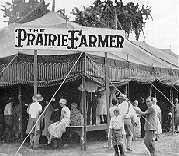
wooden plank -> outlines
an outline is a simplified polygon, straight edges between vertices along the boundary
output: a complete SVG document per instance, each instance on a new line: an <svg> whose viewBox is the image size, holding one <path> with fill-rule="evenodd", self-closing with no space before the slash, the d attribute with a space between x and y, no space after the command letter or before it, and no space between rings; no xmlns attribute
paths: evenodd
<svg viewBox="0 0 179 156"><path fill-rule="evenodd" d="M108 125L106 124L100 124L98 125L88 125L87 127L87 131L91 131L100 130L108 130Z"/></svg>

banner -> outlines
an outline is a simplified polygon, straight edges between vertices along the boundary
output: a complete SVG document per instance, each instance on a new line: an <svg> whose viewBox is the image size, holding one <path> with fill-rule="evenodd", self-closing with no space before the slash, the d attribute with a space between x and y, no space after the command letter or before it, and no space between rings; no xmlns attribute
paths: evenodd
<svg viewBox="0 0 179 156"><path fill-rule="evenodd" d="M95 28L73 29L63 29L41 28L30 28L23 27L19 28L15 28L15 48L18 49L44 49L63 50L67 50L88 51L119 51L123 46L125 38L125 34L124 31L118 30L99 28Z"/></svg>

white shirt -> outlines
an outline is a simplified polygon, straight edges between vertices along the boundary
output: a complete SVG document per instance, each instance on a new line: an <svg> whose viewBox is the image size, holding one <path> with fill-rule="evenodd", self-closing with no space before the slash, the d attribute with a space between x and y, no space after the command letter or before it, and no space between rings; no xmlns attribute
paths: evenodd
<svg viewBox="0 0 179 156"><path fill-rule="evenodd" d="M109 113L111 118L114 117L114 110L119 107L116 105L113 106L109 108Z"/></svg>
<svg viewBox="0 0 179 156"><path fill-rule="evenodd" d="M28 114L29 114L31 118L38 118L39 115L42 111L42 107L39 102L33 102L29 107Z"/></svg>
<svg viewBox="0 0 179 156"><path fill-rule="evenodd" d="M118 130L121 129L123 134L125 134L124 124L123 117L120 115L116 116L114 116L111 118L109 128L112 129Z"/></svg>
<svg viewBox="0 0 179 156"><path fill-rule="evenodd" d="M64 106L61 111L61 119L69 119L70 121L70 116L71 112L69 108L66 106Z"/></svg>
<svg viewBox="0 0 179 156"><path fill-rule="evenodd" d="M134 109L132 104L127 101L123 101L122 103L118 105L118 106L120 110L120 114L125 118L132 118L134 121L135 123L137 120L137 115Z"/></svg>
<svg viewBox="0 0 179 156"><path fill-rule="evenodd" d="M7 103L4 109L4 115L12 115L12 103L8 103L8 105Z"/></svg>

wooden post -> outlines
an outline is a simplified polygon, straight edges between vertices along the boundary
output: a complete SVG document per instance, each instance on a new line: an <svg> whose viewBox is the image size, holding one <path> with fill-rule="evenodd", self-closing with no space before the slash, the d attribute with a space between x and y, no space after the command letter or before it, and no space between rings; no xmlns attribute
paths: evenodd
<svg viewBox="0 0 179 156"><path fill-rule="evenodd" d="M22 90L20 82L20 76L21 72L19 66L19 57L17 57L17 63L18 61L17 68L18 72L17 73L17 77L19 82L18 85L18 103L20 104L18 104L20 108L20 115L17 122L18 122L18 127L19 125L18 129L20 132L20 138L19 138L21 142L23 138L23 128L22 127L23 123L22 118L23 120L22 115L23 111L22 98Z"/></svg>
<svg viewBox="0 0 179 156"><path fill-rule="evenodd" d="M81 149L85 151L86 149L86 129L87 121L87 117L86 113L87 115L86 108L86 91L85 80L86 64L86 56L84 52L83 67L82 82L82 106L83 122L82 132L81 139Z"/></svg>
<svg viewBox="0 0 179 156"><path fill-rule="evenodd" d="M34 95L38 94L37 93L37 84L38 72L37 59L37 50L34 50Z"/></svg>
<svg viewBox="0 0 179 156"><path fill-rule="evenodd" d="M20 118L18 119L20 123L19 125L20 135L20 139L22 142L23 138L23 119L22 115L23 111L22 95L22 89L20 83L18 86L18 99L20 107L20 113L21 111L20 116Z"/></svg>
<svg viewBox="0 0 179 156"><path fill-rule="evenodd" d="M125 93L124 93L129 99L129 83L131 82L128 82L125 86Z"/></svg>
<svg viewBox="0 0 179 156"><path fill-rule="evenodd" d="M174 119L174 106L172 105L172 135L173 135L175 130ZM170 88L170 99L171 103L173 104L173 91L171 86Z"/></svg>
<svg viewBox="0 0 179 156"><path fill-rule="evenodd" d="M150 84L149 89L149 95L151 98L152 94L152 84Z"/></svg>
<svg viewBox="0 0 179 156"><path fill-rule="evenodd" d="M109 98L109 72L108 63L107 52L105 52L105 82L106 96L106 100L107 114L107 127L109 128L110 117L109 114L109 105L110 107ZM111 141L112 140L108 139L108 147L112 146L111 145Z"/></svg>

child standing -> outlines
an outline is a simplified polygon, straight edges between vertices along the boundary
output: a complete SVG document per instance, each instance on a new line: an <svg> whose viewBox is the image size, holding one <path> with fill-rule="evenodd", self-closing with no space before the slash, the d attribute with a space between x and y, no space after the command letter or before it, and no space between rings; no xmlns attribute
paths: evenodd
<svg viewBox="0 0 179 156"><path fill-rule="evenodd" d="M39 143L40 131L40 120L38 119L40 115L40 114L42 111L42 107L40 103L42 100L43 102L43 98L41 94L37 94L32 97L33 101L34 102L30 104L27 110L28 115L29 113L29 117L26 133L30 133L30 143L31 147L34 149L38 148Z"/></svg>
<svg viewBox="0 0 179 156"><path fill-rule="evenodd" d="M123 118L120 114L120 110L117 108L112 112L114 112L114 116L111 119L109 127L109 134L108 134L109 136L112 132L112 142L115 152L115 156L119 156L119 150L121 156L125 156L123 142L123 136L125 135L124 124Z"/></svg>

